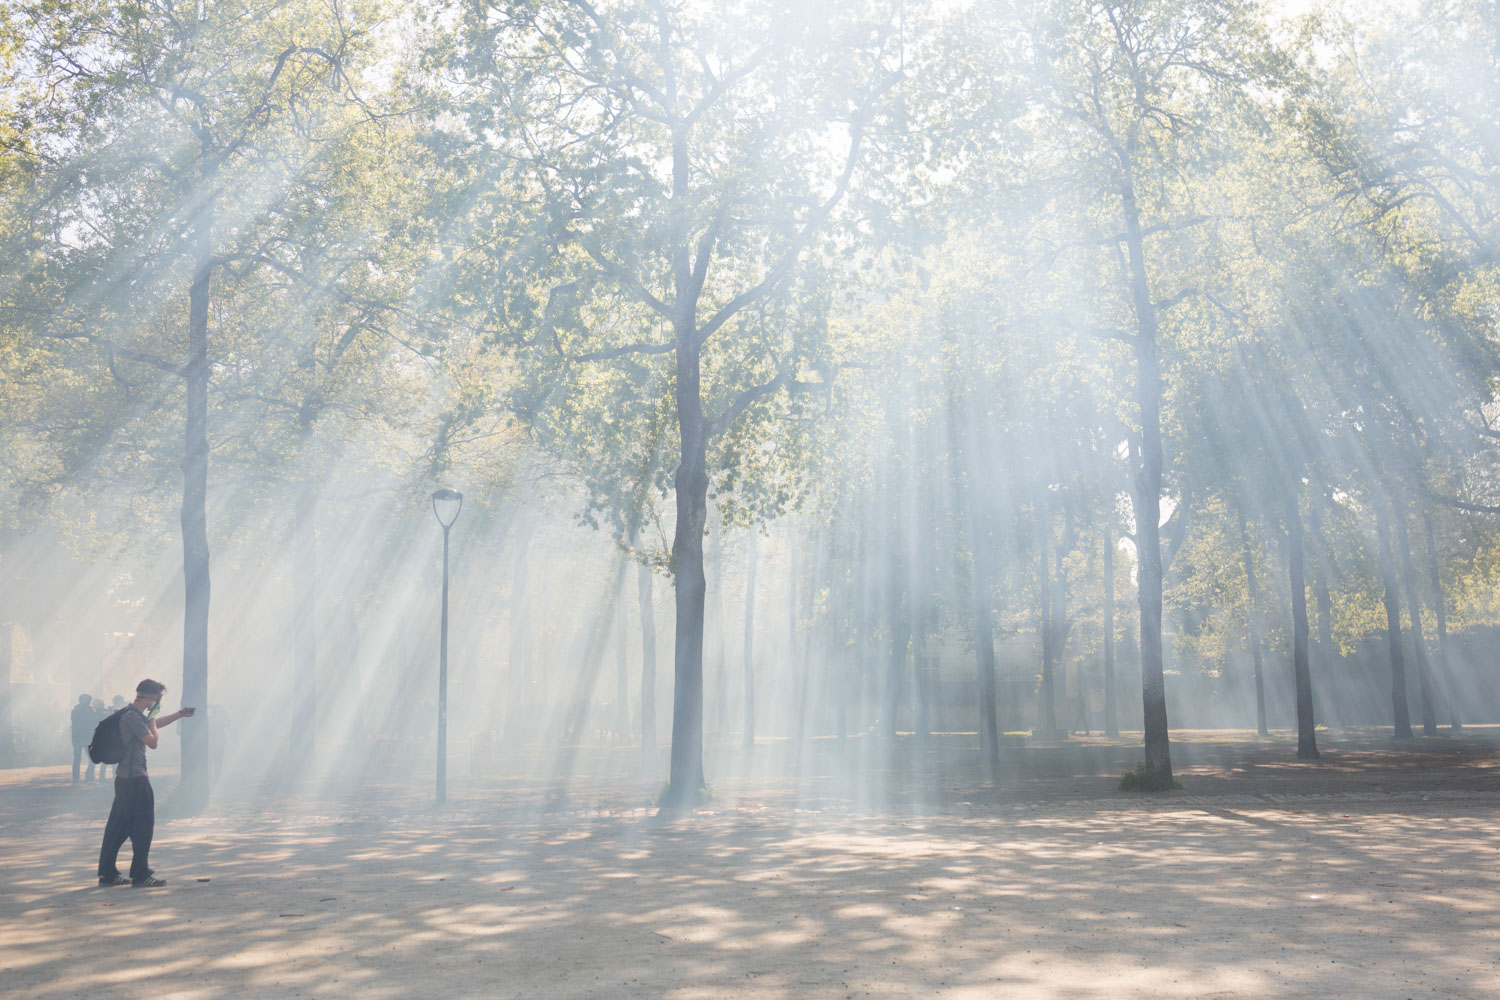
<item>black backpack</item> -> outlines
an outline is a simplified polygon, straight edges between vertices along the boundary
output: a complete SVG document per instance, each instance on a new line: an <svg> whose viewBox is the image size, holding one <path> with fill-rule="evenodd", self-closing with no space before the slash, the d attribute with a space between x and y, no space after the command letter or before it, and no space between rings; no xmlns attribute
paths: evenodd
<svg viewBox="0 0 1500 1000"><path fill-rule="evenodd" d="M96 727L88 751L89 757L95 764L119 764L123 759L125 747L121 729L121 716L130 707L127 706L101 720Z"/></svg>

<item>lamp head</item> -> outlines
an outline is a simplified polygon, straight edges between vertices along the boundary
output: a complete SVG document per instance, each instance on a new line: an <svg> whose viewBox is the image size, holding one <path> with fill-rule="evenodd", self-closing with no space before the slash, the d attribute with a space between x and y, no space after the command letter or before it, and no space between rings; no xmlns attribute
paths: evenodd
<svg viewBox="0 0 1500 1000"><path fill-rule="evenodd" d="M432 499L434 513L441 526L446 530L452 526L461 509L463 497L459 491L444 487L433 492Z"/></svg>

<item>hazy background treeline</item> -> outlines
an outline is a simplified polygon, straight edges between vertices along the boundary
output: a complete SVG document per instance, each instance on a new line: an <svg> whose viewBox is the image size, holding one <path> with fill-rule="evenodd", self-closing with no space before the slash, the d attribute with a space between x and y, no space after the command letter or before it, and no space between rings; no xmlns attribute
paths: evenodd
<svg viewBox="0 0 1500 1000"><path fill-rule="evenodd" d="M297 0L185 3L7 2L0 18L0 461L0 756L34 764L66 754L65 711L82 692L109 699L150 674L207 715L181 728L182 801L202 803L221 774L333 781L432 760L441 536L427 497L440 484L464 491L454 542L449 750L479 771L502 758L556 778L593 766L579 746L635 754L668 803L698 799L706 750L752 774L756 739L921 747L932 733L970 733L972 762L993 769L1010 734L1140 731L1148 769L1170 777L1169 726L1297 729L1299 755L1316 756L1319 726L1389 725L1397 737L1494 719L1500 708L1497 400L1500 336L1500 12L1485 0L1326 6L1203 0L823 3Z"/></svg>

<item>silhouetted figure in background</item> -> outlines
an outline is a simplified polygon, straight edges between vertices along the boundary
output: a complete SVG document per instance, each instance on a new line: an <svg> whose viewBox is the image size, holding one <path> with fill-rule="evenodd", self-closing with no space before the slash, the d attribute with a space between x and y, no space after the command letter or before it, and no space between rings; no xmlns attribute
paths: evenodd
<svg viewBox="0 0 1500 1000"><path fill-rule="evenodd" d="M1081 733L1086 736L1091 736L1088 708L1088 692L1080 689L1076 701L1076 714L1069 731L1069 736Z"/></svg>
<svg viewBox="0 0 1500 1000"><path fill-rule="evenodd" d="M71 711L71 733L73 750L72 765L72 783L77 784L80 780L80 762L86 755L86 749L90 742L99 717L93 706L94 699L88 694L79 695L78 702ZM94 762L89 758L86 780L91 783L94 779Z"/></svg>

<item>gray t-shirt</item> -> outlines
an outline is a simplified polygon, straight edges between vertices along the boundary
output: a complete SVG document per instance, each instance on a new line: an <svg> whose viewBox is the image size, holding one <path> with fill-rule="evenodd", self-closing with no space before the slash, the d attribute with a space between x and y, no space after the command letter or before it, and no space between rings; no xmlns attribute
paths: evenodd
<svg viewBox="0 0 1500 1000"><path fill-rule="evenodd" d="M126 707L120 718L121 731L124 748L124 754L116 772L116 778L135 778L147 776L146 750L144 739L149 733L149 726L146 718L142 712L132 704Z"/></svg>

